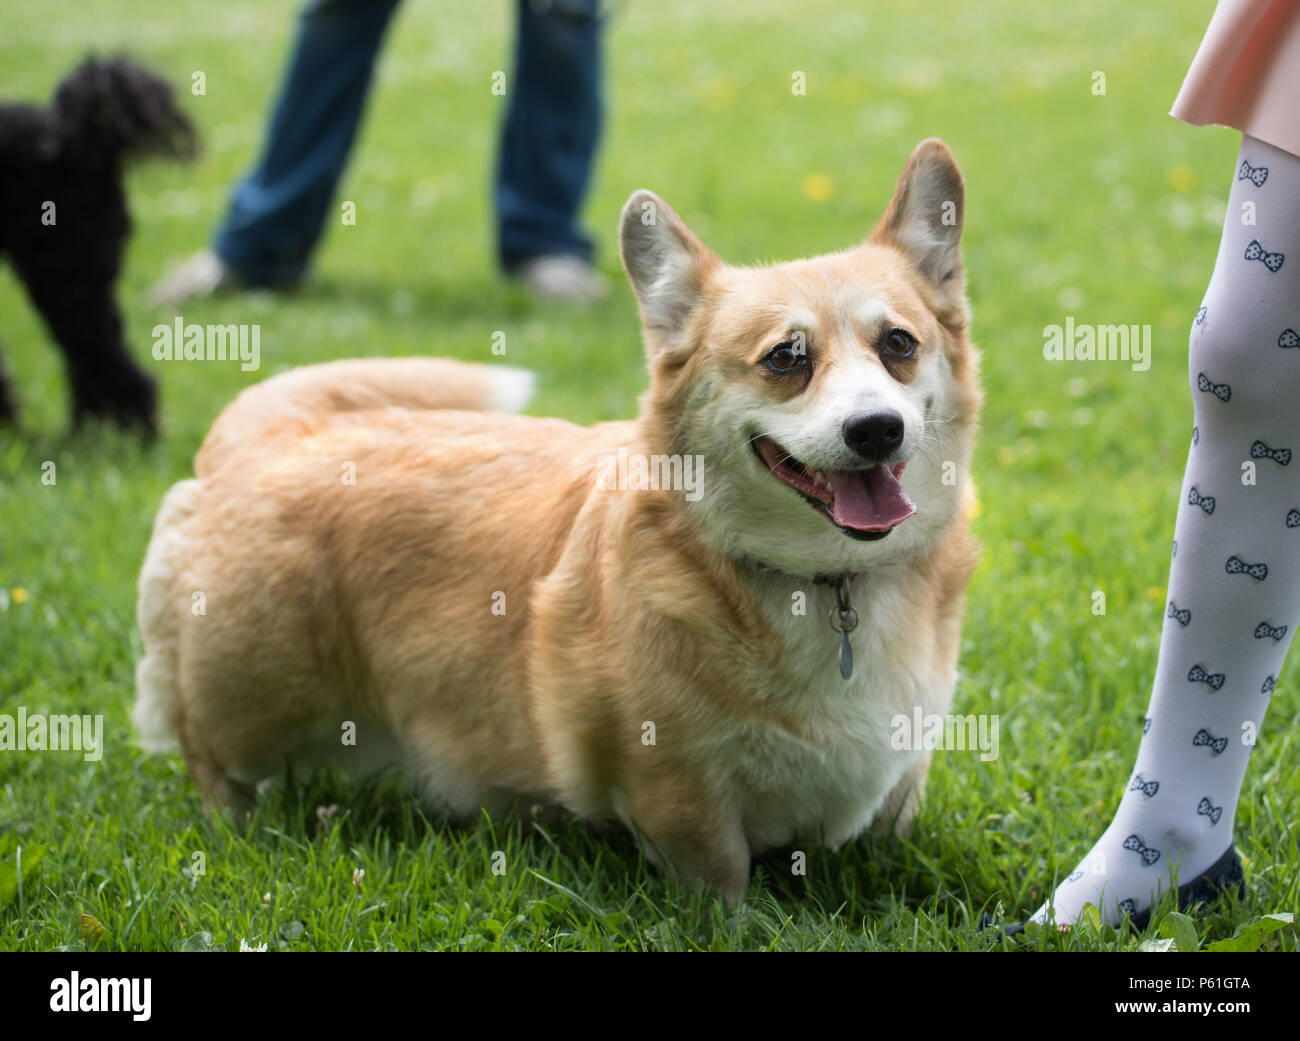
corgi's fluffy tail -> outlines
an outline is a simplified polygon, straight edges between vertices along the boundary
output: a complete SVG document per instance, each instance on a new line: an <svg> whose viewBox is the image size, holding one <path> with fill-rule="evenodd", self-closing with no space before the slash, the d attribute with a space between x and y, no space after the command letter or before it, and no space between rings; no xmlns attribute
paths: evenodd
<svg viewBox="0 0 1300 1041"><path fill-rule="evenodd" d="M234 443L267 434L282 424L316 420L333 413L392 407L425 410L522 411L534 393L535 374L518 368L460 362L447 359L397 358L345 360L300 368L273 377L243 391L218 417L196 457L195 471L200 478L221 463Z"/></svg>
<svg viewBox="0 0 1300 1041"><path fill-rule="evenodd" d="M293 370L246 389L219 415L195 460L196 479L183 480L170 488L160 507L139 579L137 617L144 653L136 669L136 702L132 715L141 748L161 754L178 748L182 709L180 682L181 621L190 610L189 598L196 582L186 578L191 556L186 527L197 507L204 477L239 444L298 429L332 413L392 407L517 412L526 406L534 387L534 374L525 370L436 359L384 359L339 361Z"/></svg>

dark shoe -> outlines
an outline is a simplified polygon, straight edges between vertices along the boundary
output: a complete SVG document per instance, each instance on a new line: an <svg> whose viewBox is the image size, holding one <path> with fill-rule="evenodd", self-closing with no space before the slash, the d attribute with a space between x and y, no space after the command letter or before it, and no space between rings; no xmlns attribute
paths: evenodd
<svg viewBox="0 0 1300 1041"><path fill-rule="evenodd" d="M1244 870L1234 846L1230 848L1207 870L1188 883L1179 887L1177 898L1178 909L1183 912L1198 903L1211 903L1225 892L1234 889L1241 896L1245 896ZM1141 912L1128 916L1135 929L1144 929L1149 925L1151 912L1149 908Z"/></svg>
<svg viewBox="0 0 1300 1041"><path fill-rule="evenodd" d="M1234 889L1241 896L1245 896L1244 870L1235 847L1231 847L1208 869L1191 881L1179 887L1177 895L1177 906L1180 911L1184 911L1199 903L1211 903L1225 892ZM1150 923L1152 909L1148 908L1140 912L1129 914L1129 921L1136 930L1145 930ZM1024 922L1000 926L1001 933L1008 938L1016 939L1024 934ZM991 915L985 911L978 922L978 929L982 932L995 927Z"/></svg>

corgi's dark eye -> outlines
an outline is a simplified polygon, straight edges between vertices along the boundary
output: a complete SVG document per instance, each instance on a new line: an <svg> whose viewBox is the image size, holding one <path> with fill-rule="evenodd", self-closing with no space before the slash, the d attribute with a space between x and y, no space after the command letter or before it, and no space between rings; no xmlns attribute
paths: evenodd
<svg viewBox="0 0 1300 1041"><path fill-rule="evenodd" d="M770 349L763 359L763 363L769 370L779 373L787 373L795 371L808 362L806 349L802 349L793 341L784 341Z"/></svg>
<svg viewBox="0 0 1300 1041"><path fill-rule="evenodd" d="M883 351L895 358L910 358L915 351L918 342L910 333L900 328L893 328L887 333L883 346Z"/></svg>

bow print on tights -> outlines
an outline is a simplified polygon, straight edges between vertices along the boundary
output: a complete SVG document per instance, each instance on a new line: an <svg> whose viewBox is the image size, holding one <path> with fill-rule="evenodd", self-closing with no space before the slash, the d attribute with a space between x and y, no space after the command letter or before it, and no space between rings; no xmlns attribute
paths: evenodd
<svg viewBox="0 0 1300 1041"><path fill-rule="evenodd" d="M1271 272L1275 273L1282 268L1284 260L1284 253L1271 253L1265 250L1258 240L1254 240L1248 245L1243 258L1249 260L1260 260Z"/></svg>
<svg viewBox="0 0 1300 1041"><path fill-rule="evenodd" d="M1215 755L1222 754L1226 749L1228 742L1227 737L1215 738L1206 730L1202 728L1195 733L1192 744L1196 747L1209 747Z"/></svg>
<svg viewBox="0 0 1300 1041"><path fill-rule="evenodd" d="M1160 850L1145 846L1138 835L1132 834L1123 841L1123 848L1138 853L1146 866L1150 866L1158 862L1161 857Z"/></svg>
<svg viewBox="0 0 1300 1041"><path fill-rule="evenodd" d="M1272 449L1262 441L1257 440L1252 443L1250 450L1251 458L1256 459L1268 458L1284 466L1288 465L1291 460L1292 453L1290 449Z"/></svg>
<svg viewBox="0 0 1300 1041"><path fill-rule="evenodd" d="M1250 180L1258 187L1262 187L1267 179L1269 171L1267 167L1252 167L1249 162L1243 159L1239 169L1237 180Z"/></svg>
<svg viewBox="0 0 1300 1041"><path fill-rule="evenodd" d="M1246 574L1259 581L1266 580L1268 573L1268 567L1265 563L1253 564L1248 564L1234 554L1226 562L1225 569L1228 574Z"/></svg>
<svg viewBox="0 0 1300 1041"><path fill-rule="evenodd" d="M1231 387L1227 384L1217 384L1212 381L1202 372L1197 375L1197 386L1200 391L1212 393L1221 400L1225 402L1229 401L1231 396Z"/></svg>

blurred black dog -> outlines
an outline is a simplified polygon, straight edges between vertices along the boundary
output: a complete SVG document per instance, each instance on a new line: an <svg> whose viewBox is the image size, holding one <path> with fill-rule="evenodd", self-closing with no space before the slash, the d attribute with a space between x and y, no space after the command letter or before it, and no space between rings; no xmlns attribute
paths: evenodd
<svg viewBox="0 0 1300 1041"><path fill-rule="evenodd" d="M73 424L95 416L154 430L155 382L134 363L126 346L114 291L131 225L121 177L125 161L152 154L175 159L191 159L198 149L194 126L174 102L171 85L128 59L120 57L109 60L87 59L60 84L48 109L19 104L0 104L0 256L6 253L65 357L71 389ZM0 422L16 418L15 408L6 379L0 369Z"/></svg>

